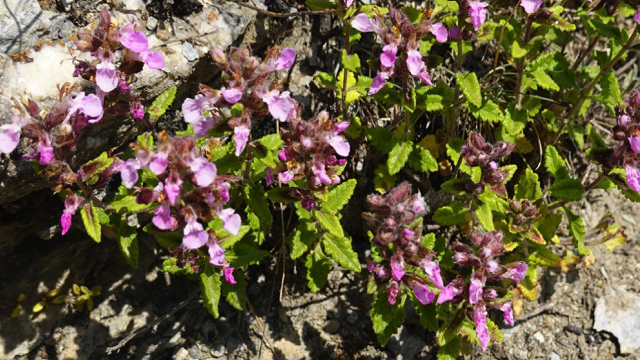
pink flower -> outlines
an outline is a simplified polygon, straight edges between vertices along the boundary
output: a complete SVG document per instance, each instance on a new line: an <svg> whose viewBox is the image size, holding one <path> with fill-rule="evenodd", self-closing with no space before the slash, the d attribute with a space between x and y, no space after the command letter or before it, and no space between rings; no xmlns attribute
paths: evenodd
<svg viewBox="0 0 640 360"><path fill-rule="evenodd" d="M234 128L234 136L233 136L235 143L235 155L238 156L243 152L248 142L250 133L250 129L245 125L239 125Z"/></svg>
<svg viewBox="0 0 640 360"><path fill-rule="evenodd" d="M225 209L217 213L218 217L224 222L224 228L233 235L237 235L241 226L241 219L239 215L235 213L233 209Z"/></svg>
<svg viewBox="0 0 640 360"><path fill-rule="evenodd" d="M154 52L148 51L144 51L138 55L144 61L150 69L155 69L159 70L164 68L165 64L164 58L161 52L158 51Z"/></svg>
<svg viewBox="0 0 640 360"><path fill-rule="evenodd" d="M388 293L388 301L390 305L394 305L396 301L397 295L399 291L399 286L397 282L393 281L391 281L386 290Z"/></svg>
<svg viewBox="0 0 640 360"><path fill-rule="evenodd" d="M640 25L640 6L638 6L638 13L634 16L634 20Z"/></svg>
<svg viewBox="0 0 640 360"><path fill-rule="evenodd" d="M225 252L225 249L217 243L211 241L208 246L209 260L210 263L217 266L226 266L228 263L224 256Z"/></svg>
<svg viewBox="0 0 640 360"><path fill-rule="evenodd" d="M135 119L139 120L144 118L144 108L142 104L138 101L134 101L130 103L130 109Z"/></svg>
<svg viewBox="0 0 640 360"><path fill-rule="evenodd" d="M106 57L103 49L98 49L96 56L101 61L96 67L96 84L101 90L105 92L109 92L113 90L117 87L118 81L115 64L113 62L113 54L110 54Z"/></svg>
<svg viewBox="0 0 640 360"><path fill-rule="evenodd" d="M479 279L477 279L472 276L471 283L469 289L469 300L471 304L474 304L478 302L482 297L482 292L483 282Z"/></svg>
<svg viewBox="0 0 640 360"><path fill-rule="evenodd" d="M469 1L470 9L470 13L475 32L483 25L486 20L487 10L484 8L488 6L488 2L482 2L475 0L471 0L473 1Z"/></svg>
<svg viewBox="0 0 640 360"><path fill-rule="evenodd" d="M441 22L436 22L438 23L433 24L430 31L435 37L438 42L442 43L446 42L448 37L448 33L449 33L447 29Z"/></svg>
<svg viewBox="0 0 640 360"><path fill-rule="evenodd" d="M640 172L637 168L632 166L626 165L625 167L627 178L627 182L630 188L635 192L640 194Z"/></svg>
<svg viewBox="0 0 640 360"><path fill-rule="evenodd" d="M409 71L411 75L419 77L424 82L429 85L433 85L430 80L430 76L429 75L425 64L422 58L422 54L418 49L418 45L415 41L409 43L407 47L408 50L406 63Z"/></svg>
<svg viewBox="0 0 640 360"><path fill-rule="evenodd" d="M416 297L418 301L424 305L431 303L434 299L435 298L435 294L431 291L427 285L426 284L424 285L418 285L414 287L414 294Z"/></svg>
<svg viewBox="0 0 640 360"><path fill-rule="evenodd" d="M389 74L385 72L380 71L373 80L368 94L371 95L376 93L383 88L389 78Z"/></svg>
<svg viewBox="0 0 640 360"><path fill-rule="evenodd" d="M194 99L186 98L182 105L182 111L186 122L192 124L199 122L201 118L205 109L209 104L209 99L201 94L197 94Z"/></svg>
<svg viewBox="0 0 640 360"><path fill-rule="evenodd" d="M619 119L619 124L625 128L625 129L629 129L632 123L630 117L627 115L622 115Z"/></svg>
<svg viewBox="0 0 640 360"><path fill-rule="evenodd" d="M404 275L404 262L403 257L399 254L395 253L391 258L391 272L392 278L398 281L400 281Z"/></svg>
<svg viewBox="0 0 640 360"><path fill-rule="evenodd" d="M279 174L279 179L283 184L287 184L292 181L295 175L292 171L288 171L280 173Z"/></svg>
<svg viewBox="0 0 640 360"><path fill-rule="evenodd" d="M217 168L213 163L209 163L206 158L201 156L196 158L189 163L190 168L194 173L196 180L197 185L201 187L205 187L211 184L214 180L217 174Z"/></svg>
<svg viewBox="0 0 640 360"><path fill-rule="evenodd" d="M65 208L61 217L62 235L65 235L68 231L70 227L72 217L75 213L78 208L84 203L84 198L80 197L76 195L72 192L68 190L65 202Z"/></svg>
<svg viewBox="0 0 640 360"><path fill-rule="evenodd" d="M325 170L325 165L322 163L314 163L312 169L313 172L316 177L314 180L315 185L319 185L321 183L326 185L330 185L332 184L332 180L331 179L327 174Z"/></svg>
<svg viewBox="0 0 640 360"><path fill-rule="evenodd" d="M164 191L171 205L175 205L176 200L180 193L180 188L183 182L180 178L177 172L171 171L169 177L165 180Z"/></svg>
<svg viewBox="0 0 640 360"><path fill-rule="evenodd" d="M143 32L137 31L135 24L128 24L121 30L120 35L120 41L123 46L137 53L143 52L148 49L148 40L146 36Z"/></svg>
<svg viewBox="0 0 640 360"><path fill-rule="evenodd" d="M509 325L513 326L514 324L514 318L511 300L502 304L499 309L503 312L504 319Z"/></svg>
<svg viewBox="0 0 640 360"><path fill-rule="evenodd" d="M521 0L521 5L524 9L527 14L532 14L536 12L537 12L541 5L542 1L543 0Z"/></svg>
<svg viewBox="0 0 640 360"><path fill-rule="evenodd" d="M102 118L103 112L102 102L99 97L93 94L85 95L85 92L81 92L72 99L69 99L68 102L69 108L65 120L69 119L73 115L75 115L77 111L79 111L89 118L93 118L87 122L92 123L98 122Z"/></svg>
<svg viewBox="0 0 640 360"><path fill-rule="evenodd" d="M632 149L636 154L640 153L640 136L637 136L633 137L629 137L628 139L630 143Z"/></svg>
<svg viewBox="0 0 640 360"><path fill-rule="evenodd" d="M135 159L128 159L124 164L120 171L122 180L126 188L130 189L134 186L138 179L138 175L137 170L139 170L138 163Z"/></svg>
<svg viewBox="0 0 640 360"><path fill-rule="evenodd" d="M281 93L277 90L273 90L268 93L262 98L264 102L268 104L268 107L270 114L281 122L287 122L293 114L295 110L295 102L290 96L288 91Z"/></svg>
<svg viewBox="0 0 640 360"><path fill-rule="evenodd" d="M412 211L417 214L422 214L427 211L426 210L426 203L420 193L418 193L418 195L415 200L411 203Z"/></svg>
<svg viewBox="0 0 640 360"><path fill-rule="evenodd" d="M233 275L234 268L230 267L227 267L223 269L224 276L227 282L231 284L236 284L236 282Z"/></svg>
<svg viewBox="0 0 640 360"><path fill-rule="evenodd" d="M450 30L449 31L449 37L450 37L456 40L461 38L461 32L459 27L457 26L452 26Z"/></svg>
<svg viewBox="0 0 640 360"><path fill-rule="evenodd" d="M243 90L242 89L234 88L227 89L223 86L220 90L225 100L231 104L235 104L236 103L241 99L243 94Z"/></svg>
<svg viewBox="0 0 640 360"><path fill-rule="evenodd" d="M276 70L285 70L290 68L293 64L295 60L296 55L296 51L292 48L284 48L281 53L281 57L277 60L276 65Z"/></svg>
<svg viewBox="0 0 640 360"><path fill-rule="evenodd" d="M452 300L454 297L462 293L463 289L460 283L454 280L443 289L440 293L437 300L436 305ZM461 284L464 285L464 283Z"/></svg>
<svg viewBox="0 0 640 360"><path fill-rule="evenodd" d="M487 325L487 317L486 307L484 302L478 302L474 308L474 320L476 328L476 336L480 342L481 347L484 353L487 348L490 341L490 336Z"/></svg>
<svg viewBox="0 0 640 360"><path fill-rule="evenodd" d="M363 33L370 32L374 32L380 35L384 35L384 28L377 18L369 18L365 13L361 13L354 18L351 23L352 27Z"/></svg>
<svg viewBox="0 0 640 360"><path fill-rule="evenodd" d="M439 264L437 260L427 261L422 266L425 271L436 288L443 290L444 286L439 267Z"/></svg>
<svg viewBox="0 0 640 360"><path fill-rule="evenodd" d="M333 130L332 132L326 139L329 144L335 150L338 155L345 157L349 155L350 149L350 145L341 135L337 135Z"/></svg>
<svg viewBox="0 0 640 360"><path fill-rule="evenodd" d="M17 146L20 140L21 128L26 122L20 115L12 114L12 124L7 124L0 126L0 152L8 154L12 152Z"/></svg>
<svg viewBox="0 0 640 360"><path fill-rule="evenodd" d="M168 153L158 152L151 155L151 160L149 164L149 169L153 174L158 175L162 174L166 169L168 165Z"/></svg>
<svg viewBox="0 0 640 360"><path fill-rule="evenodd" d="M39 143L40 161L39 160L40 165L46 165L52 160L54 156L53 151L49 137L46 134L45 136L41 138Z"/></svg>
<svg viewBox="0 0 640 360"><path fill-rule="evenodd" d="M176 220L172 218L169 203L163 202L155 211L155 215L152 219L152 223L160 230L169 230L175 226Z"/></svg>
<svg viewBox="0 0 640 360"><path fill-rule="evenodd" d="M208 233L204 229L202 225L197 220L196 216L187 216L187 223L183 231L184 235L183 240L183 244L186 248L191 249L195 249L199 248L205 244L209 238Z"/></svg>
<svg viewBox="0 0 640 360"><path fill-rule="evenodd" d="M396 58L396 56L398 49L396 45L395 45L390 44L383 47L383 51L380 57L381 63L382 65L387 67L391 67L395 64Z"/></svg>
<svg viewBox="0 0 640 360"><path fill-rule="evenodd" d="M508 270L501 276L504 278L510 278L516 281L520 281L524 279L526 275L528 269L528 265L522 261L518 261L520 262L515 262L507 265ZM640 172L638 175L640 176Z"/></svg>

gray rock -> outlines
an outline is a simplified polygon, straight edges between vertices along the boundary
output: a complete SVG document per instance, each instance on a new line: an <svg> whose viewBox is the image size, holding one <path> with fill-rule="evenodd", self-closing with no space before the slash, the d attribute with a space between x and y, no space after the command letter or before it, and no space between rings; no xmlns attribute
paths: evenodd
<svg viewBox="0 0 640 360"><path fill-rule="evenodd" d="M158 24L158 20L154 17L153 16L149 16L149 17L146 24L146 28L150 31L151 31L155 30Z"/></svg>
<svg viewBox="0 0 640 360"><path fill-rule="evenodd" d="M191 358L195 359L199 359L203 357L203 355L201 351L198 346L199 345L194 344L188 349L188 353Z"/></svg>
<svg viewBox="0 0 640 360"><path fill-rule="evenodd" d="M213 357L218 358L219 358L225 355L226 349L225 345L221 343L218 344L213 346L213 347L210 351L210 353Z"/></svg>
<svg viewBox="0 0 640 360"><path fill-rule="evenodd" d="M560 356L554 352L553 351L550 357L550 360L561 360Z"/></svg>
<svg viewBox="0 0 640 360"><path fill-rule="evenodd" d="M197 50L197 49L194 48L192 44L188 42L184 42L183 44L182 51L183 56L189 61L194 61L198 59L199 58L199 54Z"/></svg>
<svg viewBox="0 0 640 360"><path fill-rule="evenodd" d="M598 331L607 331L613 334L618 339L621 353L634 353L640 349L640 296L624 291L620 291L616 293L603 296L597 301L594 315L595 319L593 328Z"/></svg>
<svg viewBox="0 0 640 360"><path fill-rule="evenodd" d="M16 53L31 47L35 45L40 39L37 33L49 27L50 23L44 14L37 0L5 0L0 3L0 53Z"/></svg>
<svg viewBox="0 0 640 360"><path fill-rule="evenodd" d="M333 334L337 332L341 325L339 321L334 319L327 321L322 329L328 333Z"/></svg>
<svg viewBox="0 0 640 360"><path fill-rule="evenodd" d="M227 347L229 353L231 353L237 349L242 345L242 342L234 337L232 336L231 336L227 339L226 344L226 349Z"/></svg>
<svg viewBox="0 0 640 360"><path fill-rule="evenodd" d="M543 344L545 341L544 335L540 332L538 331L532 335L532 338L541 344Z"/></svg>
<svg viewBox="0 0 640 360"><path fill-rule="evenodd" d="M190 352L183 347L180 347L173 356L172 359L175 360L192 360L192 357L190 357L189 353Z"/></svg>
<svg viewBox="0 0 640 360"><path fill-rule="evenodd" d="M398 332L389 339L387 346L390 351L397 357L401 356L404 359L412 359L423 350L422 349L427 345L420 337L409 333L403 325Z"/></svg>

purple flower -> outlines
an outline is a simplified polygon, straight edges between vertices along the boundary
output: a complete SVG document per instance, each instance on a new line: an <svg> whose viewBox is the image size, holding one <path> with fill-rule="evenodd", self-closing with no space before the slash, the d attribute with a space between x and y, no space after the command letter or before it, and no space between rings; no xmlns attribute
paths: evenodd
<svg viewBox="0 0 640 360"><path fill-rule="evenodd" d="M426 284L424 285L418 285L414 287L414 294L416 297L418 301L424 305L431 303L434 299L435 298L435 294L431 291L427 285Z"/></svg>
<svg viewBox="0 0 640 360"><path fill-rule="evenodd" d="M172 171L167 179L165 180L164 191L171 205L175 205L176 200L180 193L180 188L183 182L180 178L177 172Z"/></svg>
<svg viewBox="0 0 640 360"><path fill-rule="evenodd" d="M154 52L148 51L144 51L138 55L144 61L150 69L154 69L158 70L163 69L165 65L165 61L162 53L158 51Z"/></svg>
<svg viewBox="0 0 640 360"><path fill-rule="evenodd" d="M640 25L640 6L638 6L638 12L634 17L634 21L635 19L636 23Z"/></svg>
<svg viewBox="0 0 640 360"><path fill-rule="evenodd" d="M134 186L138 179L138 172L137 174L138 166L138 162L134 159L128 159L124 164L120 171L122 180L126 188L130 189Z"/></svg>
<svg viewBox="0 0 640 360"><path fill-rule="evenodd" d="M234 268L230 267L225 267L223 270L224 276L227 282L231 284L236 284L236 280L234 278L233 274Z"/></svg>
<svg viewBox="0 0 640 360"><path fill-rule="evenodd" d="M296 51L292 48L284 48L281 53L281 57L277 60L276 65L276 70L284 70L288 69L292 66L296 56Z"/></svg>
<svg viewBox="0 0 640 360"><path fill-rule="evenodd" d="M427 211L426 210L426 203L423 198L419 193L417 197L417 198L411 203L412 211L416 213L417 214L422 214Z"/></svg>
<svg viewBox="0 0 640 360"><path fill-rule="evenodd" d="M515 262L507 265L508 269L507 272L502 275L503 278L510 278L516 281L520 281L524 279L529 266L525 262L521 261L519 262ZM638 175L640 176L640 172Z"/></svg>
<svg viewBox="0 0 640 360"><path fill-rule="evenodd" d="M194 159L188 164L195 176L197 185L201 187L205 187L211 184L214 180L217 174L217 169L215 164L208 162L206 158L201 156Z"/></svg>
<svg viewBox="0 0 640 360"><path fill-rule="evenodd" d="M292 171L288 171L280 173L279 174L279 179L283 184L287 184L292 181L295 175Z"/></svg>
<svg viewBox="0 0 640 360"><path fill-rule="evenodd" d="M151 155L151 160L149 164L149 169L153 174L158 175L162 174L166 169L168 165L168 154L163 152L158 152Z"/></svg>
<svg viewBox="0 0 640 360"><path fill-rule="evenodd" d="M514 318L511 300L502 304L499 309L503 312L504 319L509 325L513 326L514 324Z"/></svg>
<svg viewBox="0 0 640 360"><path fill-rule="evenodd" d="M65 208L61 217L62 235L65 235L68 231L70 227L72 218L76 211L82 204L84 202L84 198L80 197L76 195L72 192L68 190L65 202Z"/></svg>
<svg viewBox="0 0 640 360"><path fill-rule="evenodd" d="M206 107L209 105L209 99L201 94L197 94L194 99L186 98L182 105L182 110L184 118L187 123L194 124L200 120Z"/></svg>
<svg viewBox="0 0 640 360"><path fill-rule="evenodd" d="M640 136L636 136L634 137L629 137L628 139L632 149L636 154L640 153Z"/></svg>
<svg viewBox="0 0 640 360"><path fill-rule="evenodd" d="M17 146L20 140L21 128L16 122L19 116L15 115L12 115L13 124L7 124L0 126L0 152L5 153L11 153Z"/></svg>
<svg viewBox="0 0 640 360"><path fill-rule="evenodd" d="M436 305L452 300L456 296L462 293L463 289L460 283L454 280L443 289L438 296ZM464 285L464 282L461 283Z"/></svg>
<svg viewBox="0 0 640 360"><path fill-rule="evenodd" d="M388 301L390 305L394 305L396 301L397 295L399 291L399 286L397 282L393 281L391 281L386 290L388 293Z"/></svg>
<svg viewBox="0 0 640 360"><path fill-rule="evenodd" d="M122 45L127 48L137 53L143 52L148 49L148 40L146 36L143 32L137 31L135 24L128 24L121 30L119 39Z"/></svg>
<svg viewBox="0 0 640 360"><path fill-rule="evenodd" d="M220 90L225 100L231 104L234 104L241 100L243 94L243 90L238 88L233 88L227 89L223 86Z"/></svg>
<svg viewBox="0 0 640 360"><path fill-rule="evenodd" d="M459 27L457 26L452 26L450 30L449 31L449 37L450 37L456 40L460 39L461 35L461 32Z"/></svg>
<svg viewBox="0 0 640 360"><path fill-rule="evenodd" d="M224 222L224 228L233 235L237 235L241 226L241 219L239 215L235 213L233 209L225 209L217 213L218 217Z"/></svg>
<svg viewBox="0 0 640 360"><path fill-rule="evenodd" d="M202 224L200 224L195 216L187 216L187 223L183 231L184 235L183 240L183 244L186 248L191 249L195 249L199 248L205 244L209 238L208 234L203 228Z"/></svg>
<svg viewBox="0 0 640 360"><path fill-rule="evenodd" d="M476 328L476 336L480 342L481 347L484 353L487 348L490 341L490 336L487 325L487 315L485 303L481 301L476 304L474 308L474 320Z"/></svg>
<svg viewBox="0 0 640 360"><path fill-rule="evenodd" d="M402 255L396 253L391 258L391 272L392 278L398 281L400 281L404 275L404 260L402 256Z"/></svg>
<svg viewBox="0 0 640 360"><path fill-rule="evenodd" d="M338 135L334 132L328 136L328 142L336 152L339 155L345 157L349 155L350 149L350 145L342 136Z"/></svg>
<svg viewBox="0 0 640 360"><path fill-rule="evenodd" d="M155 215L152 219L153 224L160 230L169 230L175 226L175 219L172 218L169 203L163 202L155 211Z"/></svg>
<svg viewBox="0 0 640 360"><path fill-rule="evenodd" d="M475 32L483 25L486 20L487 10L484 8L488 6L488 2L482 2L475 0L471 0L473 1L469 1L470 9L470 13Z"/></svg>
<svg viewBox="0 0 640 360"><path fill-rule="evenodd" d="M301 198L301 206L306 210L311 211L315 206L315 202L312 200L307 198L303 198L302 200Z"/></svg>
<svg viewBox="0 0 640 360"><path fill-rule="evenodd" d="M391 67L395 64L397 52L398 50L397 46L392 44L391 44L383 46L383 51L380 57L381 63L382 65L387 67Z"/></svg>
<svg viewBox="0 0 640 360"><path fill-rule="evenodd" d="M352 27L363 33L370 32L374 32L380 35L384 34L384 27L380 23L377 18L369 18L365 13L361 13L354 18L351 23Z"/></svg>
<svg viewBox="0 0 640 360"><path fill-rule="evenodd" d="M433 85L430 80L429 74L428 74L425 63L422 59L422 55L418 48L417 42L413 41L408 44L407 49L407 59L406 61L407 67L412 76L416 76L422 79L425 83L429 85Z"/></svg>
<svg viewBox="0 0 640 360"><path fill-rule="evenodd" d="M116 71L116 67L113 61L113 54L109 54L106 57L103 49L98 49L96 56L101 62L96 66L96 84L101 90L105 92L109 92L113 90L117 87L118 83L118 79Z"/></svg>
<svg viewBox="0 0 640 360"><path fill-rule="evenodd" d="M135 119L139 120L144 118L144 108L142 104L138 101L134 101L130 103L130 109Z"/></svg>
<svg viewBox="0 0 640 360"><path fill-rule="evenodd" d="M325 165L322 163L317 162L313 164L312 170L317 179L314 179L314 185L318 185L321 183L326 185L330 185L332 184L332 180L331 179L327 174L325 169Z"/></svg>
<svg viewBox="0 0 640 360"><path fill-rule="evenodd" d="M532 14L536 12L537 12L541 5L542 1L543 0L521 0L521 5L524 9L527 14Z"/></svg>
<svg viewBox="0 0 640 360"><path fill-rule="evenodd" d="M286 91L281 93L277 90L273 90L268 93L262 98L264 102L268 104L268 107L270 114L281 122L287 122L292 115L295 110L295 104L294 100L290 96L288 91Z"/></svg>
<svg viewBox="0 0 640 360"><path fill-rule="evenodd" d="M103 113L103 109L102 102L99 97L93 94L85 95L85 92L81 92L72 99L69 99L68 102L69 107L67 115L65 121L73 115L75 115L77 111L79 111L89 118L93 118L87 122L92 123L98 122L102 117Z"/></svg>
<svg viewBox="0 0 640 360"><path fill-rule="evenodd" d="M50 140L47 134L41 138L40 139L39 146L38 144L40 155L40 162L39 160L40 165L46 165L52 160L54 156L53 151Z"/></svg>
<svg viewBox="0 0 640 360"><path fill-rule="evenodd" d="M447 29L441 22L436 22L438 23L433 24L430 31L435 37L438 42L443 43L447 41L449 31Z"/></svg>
<svg viewBox="0 0 640 360"><path fill-rule="evenodd" d="M482 297L483 283L480 279L476 279L476 278L472 276L471 283L469 289L469 300L471 304L476 304Z"/></svg>
<svg viewBox="0 0 640 360"><path fill-rule="evenodd" d="M630 129L628 128L632 125L631 118L627 115L622 115L619 119L619 124L625 128L626 129Z"/></svg>
<svg viewBox="0 0 640 360"><path fill-rule="evenodd" d="M239 125L234 128L234 136L233 136L235 143L235 155L238 156L243 152L248 142L250 133L250 128L245 125Z"/></svg>
<svg viewBox="0 0 640 360"><path fill-rule="evenodd" d="M379 71L376 76L373 80L368 94L371 95L377 93L386 84L388 79L389 79L389 74L386 72Z"/></svg>
<svg viewBox="0 0 640 360"><path fill-rule="evenodd" d="M422 266L425 271L436 288L443 290L444 286L439 267L439 264L437 260L429 261L424 262L423 266Z"/></svg>
<svg viewBox="0 0 640 360"><path fill-rule="evenodd" d="M640 194L640 171L635 167L627 165L625 165L625 167L627 178L627 182L630 188L637 193Z"/></svg>
<svg viewBox="0 0 640 360"><path fill-rule="evenodd" d="M228 263L224 256L225 252L225 249L217 243L211 241L208 246L209 260L210 263L217 266L226 266Z"/></svg>

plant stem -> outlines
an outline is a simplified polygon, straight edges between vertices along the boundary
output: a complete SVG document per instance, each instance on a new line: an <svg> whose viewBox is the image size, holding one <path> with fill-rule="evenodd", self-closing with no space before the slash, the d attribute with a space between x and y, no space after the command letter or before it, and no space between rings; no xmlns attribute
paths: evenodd
<svg viewBox="0 0 640 360"><path fill-rule="evenodd" d="M346 97L348 81L349 70L345 67L343 70L343 75L342 98L342 113L343 117L342 121L348 121L348 107L346 101ZM346 53L348 57L350 45L349 43L350 33L350 23L347 21L345 21L345 46Z"/></svg>
<svg viewBox="0 0 640 360"><path fill-rule="evenodd" d="M579 57L575 62L571 69L572 71L576 71L586 56L587 54L591 53L591 52L599 40L600 38L600 34L596 34L596 35L589 45L587 49L581 53ZM611 16L615 13L620 4L620 0L618 0L614 6L608 14Z"/></svg>
<svg viewBox="0 0 640 360"><path fill-rule="evenodd" d="M520 110L522 98L521 90L524 68L524 63L526 54L520 58L518 63L517 70L517 75L516 90L515 88L516 94L516 108ZM526 46L529 42L531 37L531 33L533 21L533 17L528 17L527 21L523 46Z"/></svg>
<svg viewBox="0 0 640 360"><path fill-rule="evenodd" d="M449 125L447 129L446 137L447 141L451 135L453 131L453 127L457 120L461 105L458 101L460 94L460 86L457 80L456 83L454 97L454 101L456 101L451 117ZM462 72L462 37L457 42L457 74Z"/></svg>
<svg viewBox="0 0 640 360"><path fill-rule="evenodd" d="M603 75L609 71L622 56L628 51L632 44L635 40L638 33L638 26L636 26L633 32L630 36L627 42L614 58L605 65L587 88L584 89L580 94L580 96L571 109L569 113L566 117L566 120L558 131L556 136L552 144L557 142L562 132L573 116L580 107L586 98L592 91L599 82Z"/></svg>
<svg viewBox="0 0 640 360"><path fill-rule="evenodd" d="M605 173L603 172L591 183L587 185L584 189L585 193L590 191L598 185L605 177ZM564 200L557 202L549 206L548 210L551 210L564 206L570 202L569 200Z"/></svg>

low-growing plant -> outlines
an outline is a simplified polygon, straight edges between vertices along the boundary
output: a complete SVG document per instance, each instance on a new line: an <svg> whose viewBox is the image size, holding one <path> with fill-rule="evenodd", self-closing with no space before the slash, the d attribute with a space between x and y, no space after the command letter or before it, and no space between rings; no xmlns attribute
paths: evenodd
<svg viewBox="0 0 640 360"><path fill-rule="evenodd" d="M264 241L273 231L278 209L283 246L294 260L304 256L309 290L317 293L326 283L334 263L358 273L364 261L370 274L367 290L372 296L371 321L383 347L404 321L405 307L410 301L425 328L438 333L439 359L455 358L477 343L483 351L504 338L488 311L502 312L505 323L515 325L511 299L515 292L532 301L537 295L539 266L568 268L581 256L589 256L583 219L568 208L592 190L619 188L630 201L640 202L640 91L632 89L635 81L620 82L614 67L634 49L640 14L634 6L618 0L614 5L581 3L570 21L561 1L522 0L518 3L438 0L426 1L423 8L390 8L337 1L307 0L308 7L319 14L331 13L344 23L345 46L340 55L341 69L334 74L317 72L315 82L329 91L342 111L333 115L329 107L304 120L305 109L286 90L286 73L298 58L294 48L270 48L263 59L253 54L250 47L211 50L212 59L222 70L220 90L201 84L199 93L180 104L188 129L174 134L155 130L156 121L173 103L177 88L168 89L145 110L129 86L144 64L155 70L165 66L161 53L149 51L147 38L135 24L118 25L105 9L95 29L78 32L77 49L90 52L95 61L77 61L75 74L93 82L93 88L60 87L58 103L46 110L27 98L14 100L13 122L0 128L0 152L11 153L21 142L20 151L63 198L66 206L61 218L62 234L67 234L78 211L88 235L99 243L104 230L114 233L123 255L132 267L138 266L138 230L129 219L134 214L149 214L142 228L170 253L162 269L199 281L206 309L216 318L221 296L237 309L244 309L247 297L244 269L267 258ZM83 129L107 116L120 116L130 112L149 127L125 152L108 152L75 169L68 163ZM359 257L341 223L343 208L361 200L367 203L362 216L371 244L369 258ZM345 168L363 142L375 169L372 183L349 178ZM575 150L599 172L595 179L568 168L562 153ZM81 310L85 304L90 310L98 290L75 287L65 299ZM616 121L604 136L591 123L591 107L605 108ZM581 32L590 39L586 50L575 59L564 49ZM108 201L97 200L95 191L113 181L118 173L122 179L116 194ZM472 68L466 59L479 47L494 61L488 67ZM277 131L255 139L252 129L256 122L275 122ZM351 51L363 38L374 44L374 58L360 61L369 52ZM439 191L445 203L430 203L414 188ZM548 246L557 242L567 247L564 259ZM386 122L354 110L364 108L390 120ZM556 234L565 227L572 243L562 242ZM42 311L47 302L58 294L47 295L35 305ZM635 23L631 31L619 25L632 16ZM352 202L355 193L377 192ZM606 230L614 238L622 233L617 227ZM438 225L437 231L425 232L426 225ZM606 246L611 250L626 240L619 240ZM285 225L285 209L294 227Z"/></svg>

